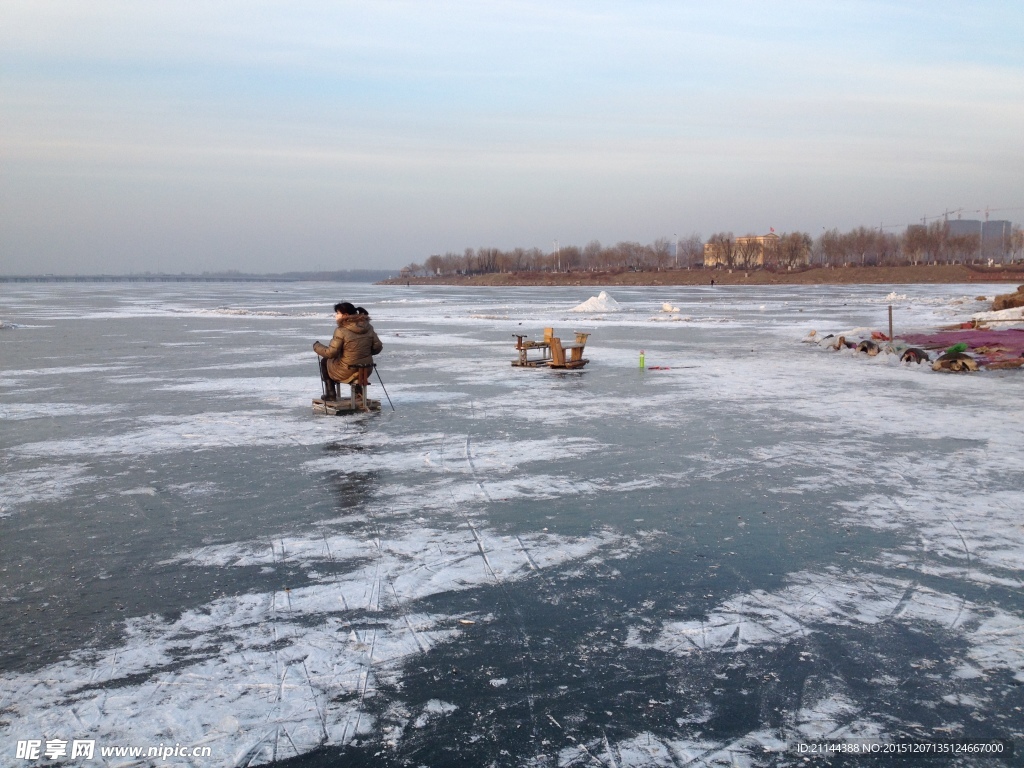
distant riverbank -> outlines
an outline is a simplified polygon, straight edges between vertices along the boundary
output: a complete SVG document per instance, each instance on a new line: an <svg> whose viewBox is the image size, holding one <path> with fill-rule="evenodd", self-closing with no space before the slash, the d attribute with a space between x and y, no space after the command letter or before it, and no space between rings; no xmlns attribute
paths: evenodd
<svg viewBox="0 0 1024 768"><path fill-rule="evenodd" d="M948 265L815 267L790 271L705 269L650 271L565 272L561 273L535 272L521 272L433 277L408 277L392 278L378 283L389 285L503 286L616 285L705 285L714 280L715 284L727 285L804 284L942 284L984 282L1024 283L1024 264L1008 268L955 264Z"/></svg>

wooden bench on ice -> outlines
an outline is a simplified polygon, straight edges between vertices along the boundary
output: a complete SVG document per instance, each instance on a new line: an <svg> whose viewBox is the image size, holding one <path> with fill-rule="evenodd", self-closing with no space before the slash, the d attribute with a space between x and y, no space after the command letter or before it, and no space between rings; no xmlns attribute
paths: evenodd
<svg viewBox="0 0 1024 768"><path fill-rule="evenodd" d="M524 335L514 334L518 356L511 364L518 367L545 367L563 369L581 368L590 361L583 356L586 341L590 334L575 332L575 342L563 345L558 337L553 337L553 328L544 328L544 341L532 341ZM531 352L536 352L537 356L531 357ZM566 352L570 353L567 361Z"/></svg>

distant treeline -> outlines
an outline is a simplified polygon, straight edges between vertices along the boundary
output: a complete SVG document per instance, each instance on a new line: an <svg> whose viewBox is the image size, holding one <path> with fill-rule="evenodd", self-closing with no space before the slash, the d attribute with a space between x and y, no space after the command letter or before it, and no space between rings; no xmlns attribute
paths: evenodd
<svg viewBox="0 0 1024 768"><path fill-rule="evenodd" d="M181 273L176 274L147 272L127 274L61 275L55 274L19 275L0 275L0 282L273 282L277 281L286 282L311 281L371 283L394 277L397 270L361 270L322 271L274 273L270 274L247 273L236 270L230 270L225 272Z"/></svg>
<svg viewBox="0 0 1024 768"><path fill-rule="evenodd" d="M467 248L464 252L431 255L422 264L414 263L402 269L403 274L431 276L467 275L506 272L544 272L632 270L645 271L704 267L704 240L697 233L676 241L660 238L647 245L627 240L608 247L593 239L583 247L568 245L546 252L538 248L502 250L494 247ZM900 265L930 263L974 263L991 261L998 263L1020 260L1024 254L1024 235L1018 225L1002 241L982 240L980 234L954 235L943 221L926 226L913 226L901 234L863 227L844 232L834 229L822 232L816 239L803 231L779 234L779 242L806 243L801 263L827 266L858 265ZM733 232L718 232L705 241L714 244L721 253L734 254L738 268L762 266L742 263L743 247L732 248L737 239ZM781 248L774 251L780 255L775 263L770 260L763 265L768 268L799 266L785 256L788 250Z"/></svg>
<svg viewBox="0 0 1024 768"><path fill-rule="evenodd" d="M371 283L387 279L396 275L397 270L384 270L355 269L351 270L321 271L290 272L268 275L268 277L277 277L289 280L307 281L362 282Z"/></svg>

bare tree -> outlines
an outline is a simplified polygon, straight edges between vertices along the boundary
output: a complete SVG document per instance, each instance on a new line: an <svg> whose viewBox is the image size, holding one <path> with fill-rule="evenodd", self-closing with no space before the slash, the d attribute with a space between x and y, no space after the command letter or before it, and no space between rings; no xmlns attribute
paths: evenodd
<svg viewBox="0 0 1024 768"><path fill-rule="evenodd" d="M562 269L566 271L578 270L582 264L582 251L578 246L571 245L560 248L560 254Z"/></svg>
<svg viewBox="0 0 1024 768"><path fill-rule="evenodd" d="M809 262L813 242L809 234L800 232L795 232L781 235L775 248L777 264L790 268L799 264Z"/></svg>
<svg viewBox="0 0 1024 768"><path fill-rule="evenodd" d="M477 248L476 261L476 265L477 271L486 274L498 271L498 261L502 252L495 248L485 247Z"/></svg>
<svg viewBox="0 0 1024 768"><path fill-rule="evenodd" d="M423 265L429 275L439 275L443 264L443 258L439 255L435 254L428 257Z"/></svg>
<svg viewBox="0 0 1024 768"><path fill-rule="evenodd" d="M904 255L908 257L911 263L917 263L924 260L928 251L928 232L926 227L922 225L912 225L908 227L904 236L903 247Z"/></svg>
<svg viewBox="0 0 1024 768"><path fill-rule="evenodd" d="M940 221L936 221L927 226L927 235L926 242L927 252L932 263L937 263L944 258L948 236L948 227L945 222Z"/></svg>
<svg viewBox="0 0 1024 768"><path fill-rule="evenodd" d="M686 268L689 269L693 266L703 262L703 242L699 234L694 233L681 242L683 258L684 256Z"/></svg>
<svg viewBox="0 0 1024 768"><path fill-rule="evenodd" d="M621 241L615 246L622 264L635 271L639 271L642 267L644 263L645 251L644 246L637 242L633 241Z"/></svg>
<svg viewBox="0 0 1024 768"><path fill-rule="evenodd" d="M876 252L879 264L893 264L897 262L900 252L900 238L890 233L885 233L880 230L876 237Z"/></svg>
<svg viewBox="0 0 1024 768"><path fill-rule="evenodd" d="M834 228L823 233L818 240L821 252L826 264L830 266L840 263L842 263L843 249L842 237L837 229Z"/></svg>
<svg viewBox="0 0 1024 768"><path fill-rule="evenodd" d="M958 235L948 235L946 243L947 247L947 253L956 261L966 263L971 259L979 252L981 241L980 234L960 234Z"/></svg>
<svg viewBox="0 0 1024 768"><path fill-rule="evenodd" d="M1011 260L1016 261L1020 259L1024 256L1024 232L1019 225L1015 225L1010 236L1010 252Z"/></svg>
<svg viewBox="0 0 1024 768"><path fill-rule="evenodd" d="M759 241L757 236L753 234L749 234L741 238L736 239L734 250L736 254L735 264L742 268L751 268L758 265L759 258L763 257L762 245Z"/></svg>
<svg viewBox="0 0 1024 768"><path fill-rule="evenodd" d="M709 239L708 244L715 255L716 259L716 266L724 263L726 267L731 269L734 265L736 258L734 237L732 232L721 232L713 234Z"/></svg>
<svg viewBox="0 0 1024 768"><path fill-rule="evenodd" d="M659 271L667 268L672 259L672 245L668 239L662 237L657 239L650 247L650 254L654 267Z"/></svg>
<svg viewBox="0 0 1024 768"><path fill-rule="evenodd" d="M527 269L534 271L543 271L546 266L546 255L538 248L534 247L526 252L526 262L528 265Z"/></svg>

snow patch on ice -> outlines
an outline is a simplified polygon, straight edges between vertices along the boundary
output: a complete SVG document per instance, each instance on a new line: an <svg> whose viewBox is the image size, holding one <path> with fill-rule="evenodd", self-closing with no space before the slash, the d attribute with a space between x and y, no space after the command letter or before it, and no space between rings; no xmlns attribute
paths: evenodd
<svg viewBox="0 0 1024 768"><path fill-rule="evenodd" d="M418 728L425 728L430 722L457 710L458 708L456 705L436 699L430 699L424 707L422 712L412 723L413 727Z"/></svg>
<svg viewBox="0 0 1024 768"><path fill-rule="evenodd" d="M454 531L426 530L391 539L360 539L343 535L319 539L274 539L265 550L251 544L202 548L175 558L180 565L256 565L286 561L353 563L352 571L308 586L218 599L170 621L154 615L128 620L122 645L107 651L76 650L69 659L33 673L1 674L5 717L0 732L13 739L18 734L85 734L107 743L184 743L213 745L218 765L261 764L301 754L324 745L345 745L376 724L364 702L375 695L381 682L397 684L405 661L459 635L455 617L414 612L412 603L420 598L453 590L464 590L526 577L538 570L592 554L618 539L608 532L580 540L542 534L504 536L466 527ZM453 711L455 706L439 700L429 702L420 715L437 718Z"/></svg>
<svg viewBox="0 0 1024 768"><path fill-rule="evenodd" d="M679 766L728 766L752 768L792 752L796 743L814 740L849 741L861 739L878 740L884 732L878 723L858 715L856 706L841 693L832 691L825 685L825 691L816 698L807 690L804 707L797 713L795 721L787 727L753 731L727 742L709 740L696 731L691 738L672 739L646 732L612 743L607 737L561 750L558 756L558 766L566 768L581 768L598 764L623 768L675 768Z"/></svg>
<svg viewBox="0 0 1024 768"><path fill-rule="evenodd" d="M173 451L199 450L292 444L313 445L335 438L354 422L341 423L336 419L299 419L283 415L278 411L255 410L243 412L208 412L185 417L153 416L139 420L151 426L116 435L101 435L65 440L51 440L21 445L11 449L18 454L28 456L72 456L149 454Z"/></svg>
<svg viewBox="0 0 1024 768"><path fill-rule="evenodd" d="M146 486L120 491L118 495L127 496L134 496L138 495L157 496L157 490L150 486Z"/></svg>
<svg viewBox="0 0 1024 768"><path fill-rule="evenodd" d="M44 403L0 403L0 420L22 420L36 418L60 418L64 419L76 416L84 416L105 415L116 412L118 409L110 405L83 405L65 402L56 403L48 402Z"/></svg>
<svg viewBox="0 0 1024 768"><path fill-rule="evenodd" d="M1024 494L1011 491L993 492L972 488L959 495L935 494L925 490L908 488L898 496L887 494L869 494L857 500L838 503L849 514L842 517L845 524L885 530L905 529L913 535L912 542L904 545L902 551L920 560L919 553L928 552L928 562L916 562L910 566L924 572L947 575L955 571L960 578L981 583L1020 585L1020 564L1024 559L1024 532L1020 512ZM965 457L959 456L956 463L962 466Z"/></svg>
<svg viewBox="0 0 1024 768"><path fill-rule="evenodd" d="M28 503L51 502L69 498L79 485L96 480L94 476L87 474L89 468L83 464L61 464L26 470L0 473L0 516L9 516L14 508Z"/></svg>
<svg viewBox="0 0 1024 768"><path fill-rule="evenodd" d="M1024 619L994 607L976 605L956 595L946 594L907 580L830 568L821 573L802 572L789 575L791 585L775 592L758 590L729 597L703 619L667 622L653 640L646 642L635 628L630 630L626 645L652 648L684 657L696 652L740 653L752 647L778 647L831 626L872 626L888 621L911 625L927 623L961 635L970 645L969 656L982 670L1005 669L1024 682Z"/></svg>
<svg viewBox="0 0 1024 768"><path fill-rule="evenodd" d="M558 438L514 441L472 442L461 436L449 436L447 440L424 444L419 450L396 452L353 453L342 456L312 460L303 465L307 470L353 473L387 469L394 472L443 472L448 473L513 472L520 464L553 460L557 458L578 457L601 449L601 444L586 438Z"/></svg>

